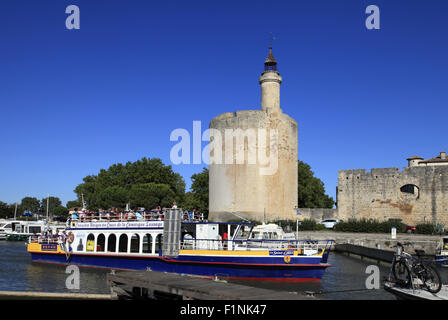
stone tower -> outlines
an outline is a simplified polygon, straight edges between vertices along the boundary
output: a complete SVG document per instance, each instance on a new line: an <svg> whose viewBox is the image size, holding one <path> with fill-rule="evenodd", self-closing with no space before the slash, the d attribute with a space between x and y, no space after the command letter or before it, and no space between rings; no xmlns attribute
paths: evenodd
<svg viewBox="0 0 448 320"><path fill-rule="evenodd" d="M231 112L222 114L211 120L210 127L210 159L209 182L209 219L213 221L235 220L239 216L250 220L265 221L271 221L277 219L290 219L294 217L298 198L297 190L298 186L298 127L296 121L281 111L280 104L280 85L283 79L277 69L277 64L272 53L272 48L269 48L269 53L264 65L264 70L259 79L261 87L261 110L252 110Z"/></svg>

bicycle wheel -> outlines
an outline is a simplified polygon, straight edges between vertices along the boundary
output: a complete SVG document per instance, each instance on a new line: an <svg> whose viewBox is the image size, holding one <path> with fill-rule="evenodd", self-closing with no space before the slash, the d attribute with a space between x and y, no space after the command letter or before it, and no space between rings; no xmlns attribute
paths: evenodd
<svg viewBox="0 0 448 320"><path fill-rule="evenodd" d="M433 265L425 263L422 264L424 271L422 272L423 282L428 291L432 293L437 293L441 290L442 286L442 283L440 275L438 271Z"/></svg>
<svg viewBox="0 0 448 320"><path fill-rule="evenodd" d="M402 260L397 260L392 267L393 274L396 282L401 285L408 286L411 284L411 276L410 271L406 263Z"/></svg>

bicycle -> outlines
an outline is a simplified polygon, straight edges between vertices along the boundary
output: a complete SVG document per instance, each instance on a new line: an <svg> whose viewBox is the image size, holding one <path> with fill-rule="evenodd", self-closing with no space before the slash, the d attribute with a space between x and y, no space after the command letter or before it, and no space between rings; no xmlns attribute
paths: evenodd
<svg viewBox="0 0 448 320"><path fill-rule="evenodd" d="M438 293L442 287L442 283L440 275L434 265L422 259L424 252L423 250L415 250L416 252L417 258L404 251L404 245L409 245L412 243L406 243L402 244L398 242L397 245L397 252L394 256L391 267L391 271L396 283L405 287L422 287L432 293Z"/></svg>

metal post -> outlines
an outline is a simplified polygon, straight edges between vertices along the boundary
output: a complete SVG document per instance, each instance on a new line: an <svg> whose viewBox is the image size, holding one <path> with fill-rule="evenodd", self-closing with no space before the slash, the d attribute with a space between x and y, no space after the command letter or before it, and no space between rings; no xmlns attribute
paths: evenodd
<svg viewBox="0 0 448 320"><path fill-rule="evenodd" d="M17 199L15 206L14 220L16 220L16 216L17 210L18 201Z"/></svg>
<svg viewBox="0 0 448 320"><path fill-rule="evenodd" d="M46 211L47 221L49 221L49 193L47 196L47 206Z"/></svg>

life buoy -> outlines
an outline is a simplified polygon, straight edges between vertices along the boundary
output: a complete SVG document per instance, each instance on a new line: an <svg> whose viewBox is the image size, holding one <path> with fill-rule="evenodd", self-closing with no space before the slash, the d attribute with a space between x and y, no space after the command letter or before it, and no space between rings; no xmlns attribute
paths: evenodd
<svg viewBox="0 0 448 320"><path fill-rule="evenodd" d="M74 234L71 232L69 232L67 238L67 242L70 244L72 244L74 240Z"/></svg>

